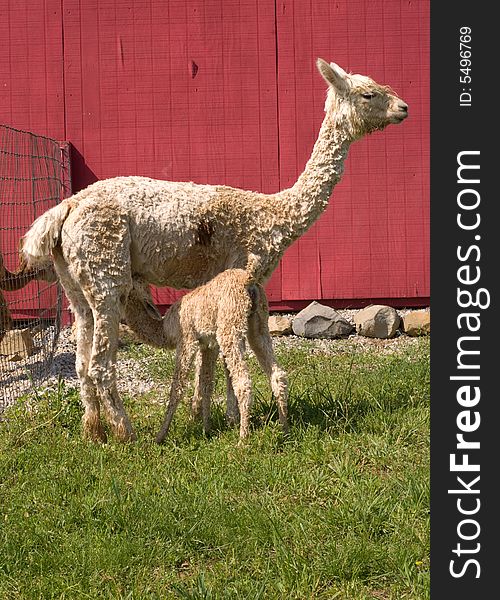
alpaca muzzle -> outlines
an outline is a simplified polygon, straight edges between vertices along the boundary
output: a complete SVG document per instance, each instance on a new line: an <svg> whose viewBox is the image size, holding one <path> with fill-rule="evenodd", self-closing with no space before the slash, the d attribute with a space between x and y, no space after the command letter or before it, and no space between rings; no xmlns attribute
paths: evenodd
<svg viewBox="0 0 500 600"><path fill-rule="evenodd" d="M408 114L408 106L405 102L401 101L399 101L397 105L397 108L395 112L395 116L401 121L407 118Z"/></svg>

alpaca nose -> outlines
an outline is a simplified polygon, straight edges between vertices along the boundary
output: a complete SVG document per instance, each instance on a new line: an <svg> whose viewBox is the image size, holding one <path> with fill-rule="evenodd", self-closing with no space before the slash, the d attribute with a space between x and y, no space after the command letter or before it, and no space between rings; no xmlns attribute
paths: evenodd
<svg viewBox="0 0 500 600"><path fill-rule="evenodd" d="M398 107L401 112L407 113L408 111L408 105L405 103L401 101L398 103Z"/></svg>

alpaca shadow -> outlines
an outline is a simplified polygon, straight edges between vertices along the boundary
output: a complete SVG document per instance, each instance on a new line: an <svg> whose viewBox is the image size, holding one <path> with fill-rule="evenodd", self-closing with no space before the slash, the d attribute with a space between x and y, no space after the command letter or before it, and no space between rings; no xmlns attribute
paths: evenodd
<svg viewBox="0 0 500 600"><path fill-rule="evenodd" d="M210 431L206 433L204 430L202 421L199 419L188 418L185 428L183 436L189 439L194 443L196 439L201 440L210 440L218 437L223 433L233 429L234 426L227 423L225 415L225 402L212 401L210 413Z"/></svg>
<svg viewBox="0 0 500 600"><path fill-rule="evenodd" d="M313 427L327 433L353 432L357 431L361 422L373 408L367 399L354 399L348 396L324 394L320 399L309 394L298 395L291 395L288 404L288 420L291 429L296 428ZM278 422L278 413L275 400L261 397L256 399L252 412L252 423L254 428L265 426L271 422Z"/></svg>
<svg viewBox="0 0 500 600"><path fill-rule="evenodd" d="M335 396L326 394L319 400L316 395L305 394L301 396L292 395L289 400L288 409L288 420L291 430L290 434L279 436L283 443L292 436L294 428L302 428L313 427L329 434L338 434L342 432L356 432L359 428L360 424L373 407L368 400L339 395ZM182 437L194 443L203 439L210 440L239 427L238 425L231 425L227 423L225 412L225 401L212 402L211 409L211 429L208 434L204 434L202 422L190 419L184 426ZM262 430L272 424L279 428L278 410L275 399L267 394L261 394L256 390L254 396L254 401L251 411L251 427L252 431Z"/></svg>
<svg viewBox="0 0 500 600"><path fill-rule="evenodd" d="M74 352L63 352L54 357L51 370L51 375L56 376L60 375L66 377L73 378L77 378L76 369L76 356Z"/></svg>

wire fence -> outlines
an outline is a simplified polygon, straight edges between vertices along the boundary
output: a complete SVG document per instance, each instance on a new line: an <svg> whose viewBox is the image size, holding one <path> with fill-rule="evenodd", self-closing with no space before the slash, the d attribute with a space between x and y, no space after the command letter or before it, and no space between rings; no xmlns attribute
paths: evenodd
<svg viewBox="0 0 500 600"><path fill-rule="evenodd" d="M49 375L61 325L63 293L50 268L19 273L19 241L35 218L70 194L69 153L68 145L46 137L0 125L0 412L28 393L33 383L39 383Z"/></svg>

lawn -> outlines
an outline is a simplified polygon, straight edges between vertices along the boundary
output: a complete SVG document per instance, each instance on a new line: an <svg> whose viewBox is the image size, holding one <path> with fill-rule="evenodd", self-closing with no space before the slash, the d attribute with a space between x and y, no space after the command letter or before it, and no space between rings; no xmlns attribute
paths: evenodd
<svg viewBox="0 0 500 600"><path fill-rule="evenodd" d="M153 442L163 416L162 395L155 391L124 399L139 437L136 443L97 445L81 440L79 392L61 385L30 397L30 411L23 402L8 412L0 426L0 599L42 598L108 599L348 599L427 599L429 595L429 340L424 338L388 354L372 347L352 348L345 342L327 352L305 342L292 347L278 346L278 359L290 374L290 436L281 435L269 386L252 359L255 400L251 438L244 447L237 446L238 432L225 426L221 401L213 407L214 433L207 439L198 423L190 422L186 402L178 410L164 447ZM172 374L173 353L130 345L120 355L137 360L155 381L165 383ZM220 400L224 392L224 379L219 371L215 396Z"/></svg>

